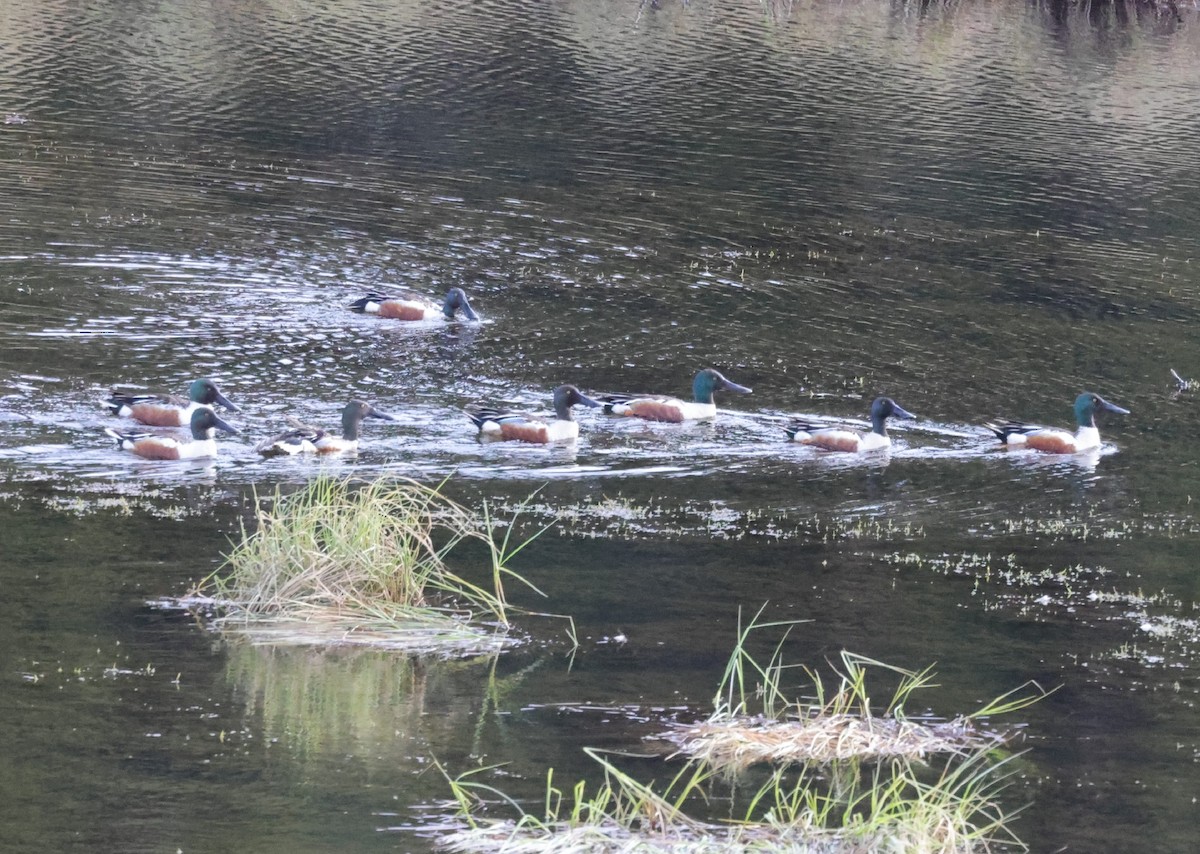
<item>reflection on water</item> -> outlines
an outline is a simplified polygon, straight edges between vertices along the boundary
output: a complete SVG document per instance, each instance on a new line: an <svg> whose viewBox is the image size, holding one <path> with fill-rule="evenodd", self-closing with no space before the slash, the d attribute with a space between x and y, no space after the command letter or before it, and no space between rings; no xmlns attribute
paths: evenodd
<svg viewBox="0 0 1200 854"><path fill-rule="evenodd" d="M249 721L260 720L262 738L286 742L302 761L324 762L349 754L383 765L405 764L418 769L426 762L430 744L443 745L474 729L485 699L489 678L496 680L487 660L468 665L424 660L374 651L323 651L308 649L267 647L233 640L227 651L227 672L236 696L245 703Z"/></svg>
<svg viewBox="0 0 1200 854"><path fill-rule="evenodd" d="M1033 802L1017 832L1040 847L1185 847L1174 813L1190 814L1194 644L1197 400L1168 373L1198 374L1189 326L1197 322L1197 36L1193 12L1109 4L652 3L367 3L79 4L8 0L0 35L0 471L5 477L0 655L19 690L0 693L7 760L0 833L26 850L181 848L393 849L418 806L446 796L441 781L416 773L429 756L509 767L519 793L536 796L545 767L586 774L580 746L637 744L629 729L546 708L704 708L726 657L738 606L809 620L794 633L799 659L816 662L844 647L918 669L936 661L954 709L1035 678L1064 689L1030 712L1031 772L1013 802ZM533 492L528 525L557 524L521 555L523 571L552 597L535 607L574 615L584 642L572 668L554 657L512 681L488 682L483 665L417 674L414 662L221 647L199 626L140 608L212 570L253 494L323 473L442 480L462 500L512 511ZM755 390L704 424L666 426L581 412L579 443L549 448L479 443L461 407L480 400L544 411L557 384L686 392L697 369L712 365ZM114 449L100 401L114 383L174 392L210 376L243 408L212 462L151 464ZM999 450L981 424L1005 413L1055 425L1084 388L1122 402L1133 414L1101 425L1104 448L1065 459ZM326 459L260 459L253 445L294 418L332 428L350 398L376 403L399 422L370 425L358 454ZM781 428L792 416L861 424L867 401L891 395L922 418L893 428L889 454L836 455L788 444ZM350 311L365 291L410 288L438 299L451 285L466 288L483 323L396 323ZM136 649L107 682L93 650ZM72 737L46 729L46 720L69 720ZM453 684L431 710L431 683ZM588 644L623 633L627 645Z"/></svg>

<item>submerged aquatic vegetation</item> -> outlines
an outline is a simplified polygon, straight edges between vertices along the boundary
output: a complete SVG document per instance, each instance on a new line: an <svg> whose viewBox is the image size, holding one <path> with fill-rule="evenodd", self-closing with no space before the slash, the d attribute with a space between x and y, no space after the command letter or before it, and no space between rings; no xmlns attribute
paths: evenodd
<svg viewBox="0 0 1200 854"><path fill-rule="evenodd" d="M969 553L927 555L916 552L894 552L881 555L882 560L893 566L922 569L946 576L961 576L975 579L978 585L989 584L998 588L1059 590L1068 596L1075 596L1080 589L1085 590L1111 574L1106 567L1078 564L1055 568L1051 566L1036 569L1021 565L1015 554L995 555L988 553Z"/></svg>
<svg viewBox="0 0 1200 854"><path fill-rule="evenodd" d="M746 652L751 631L781 624L752 622L741 630L716 699L717 712L709 721L726 737L738 729L761 738L764 726L812 722L825 715L843 729L815 741L855 743L844 724L850 719L879 722L867 691L867 673L880 668L902 678L885 707L891 723L855 749L804 749L781 757L777 741L769 755L760 750L727 755L720 749L693 750L681 743L679 752L690 756L665 787L638 781L591 748L584 751L602 767L605 780L591 792L582 780L566 792L555 785L553 770L548 773L542 815L527 813L505 794L475 779L486 768L449 780L464 826L437 838L438 847L451 851L494 852L686 852L692 854L775 851L842 854L876 851L914 851L954 854L1025 848L1008 827L1009 817L997 799L1008 775L1008 758L996 759L999 736L983 734L968 725L974 718L1020 709L1044 695L1010 693L971 715L955 719L955 731L908 729L902 707L915 691L929 685L930 672L911 673L854 656L844 656L837 687L832 692L807 668L817 697L811 704L787 699L781 679L786 672L777 647L765 665ZM719 798L729 797L731 813L724 822L694 816L690 812ZM765 763L771 768L763 781L752 785L740 772L751 763ZM487 818L482 811L497 801L517 809L517 818ZM939 769L912 760L932 753L944 754ZM747 713L752 702L758 709L753 718ZM867 766L862 759L883 759Z"/></svg>
<svg viewBox="0 0 1200 854"><path fill-rule="evenodd" d="M503 582L506 575L528 584L507 567L507 561L540 533L514 547L507 536L497 543L485 512L483 519L447 497L438 489L407 480L380 479L366 484L320 477L296 493L257 503L255 531L245 531L221 568L202 583L199 591L213 598L223 610L218 626L238 628L260 642L367 644L423 652L466 654L493 651L511 643ZM488 588L450 570L444 559L455 546L468 538L483 542L492 562Z"/></svg>
<svg viewBox="0 0 1200 854"><path fill-rule="evenodd" d="M1168 513L1147 514L1137 518L1108 518L1095 514L1060 513L1048 516L1010 518L981 526L981 533L991 536L1013 536L1032 537L1053 542L1076 541L1082 542L1124 540L1136 537L1159 537L1169 539L1192 536L1200 532L1200 522L1195 517Z"/></svg>
<svg viewBox="0 0 1200 854"><path fill-rule="evenodd" d="M1128 636L1112 651L1088 656L1089 660L1122 659L1134 660L1148 666L1193 669L1197 650L1200 646L1200 619L1195 618L1200 605L1163 591L1155 593L1117 589L1123 578L1105 567L1080 563L1057 567L1031 568L1022 564L1015 554L967 553L924 554L917 552L896 552L879 555L882 560L892 566L927 570L945 576L959 576L973 581L972 594L986 611L1009 613L1020 618L1042 622L1065 621L1106 633L1123 632ZM1067 655L1066 660L1079 662L1078 656Z"/></svg>
<svg viewBox="0 0 1200 854"><path fill-rule="evenodd" d="M547 502L522 504L522 510L539 517L550 517L558 522L557 531L560 536L590 539L659 540L665 537L699 537L732 541L751 540L779 541L802 540L828 543L846 540L888 541L922 539L926 534L920 525L877 515L861 514L828 517L805 514L800 516L785 510L741 509L719 500L682 501L674 505L658 498L640 501L618 494L569 504Z"/></svg>
<svg viewBox="0 0 1200 854"><path fill-rule="evenodd" d="M210 513L216 494L213 490L202 498L194 493L185 500L170 488L152 487L136 481L120 481L104 482L92 481L83 485L51 481L49 492L39 497L40 502L49 509L81 518L102 513L118 516L130 517L143 514L164 519L181 520Z"/></svg>

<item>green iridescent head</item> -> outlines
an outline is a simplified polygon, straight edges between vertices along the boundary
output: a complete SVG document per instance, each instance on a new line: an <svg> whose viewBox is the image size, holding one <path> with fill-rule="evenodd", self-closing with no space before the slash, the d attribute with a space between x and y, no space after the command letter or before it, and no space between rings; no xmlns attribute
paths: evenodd
<svg viewBox="0 0 1200 854"><path fill-rule="evenodd" d="M239 411L237 407L222 394L215 382L209 379L197 379L189 385L189 399L196 403L211 406L218 404L231 411Z"/></svg>
<svg viewBox="0 0 1200 854"><path fill-rule="evenodd" d="M1121 414L1129 414L1129 410L1112 404L1095 393L1085 392L1079 395L1075 401L1074 408L1077 424L1081 427L1095 427L1094 414L1099 409Z"/></svg>
<svg viewBox="0 0 1200 854"><path fill-rule="evenodd" d="M190 420L190 427L193 439L199 441L214 438L214 430L221 430L230 434L239 434L238 430L222 420L212 409L205 407L195 409Z"/></svg>
<svg viewBox="0 0 1200 854"><path fill-rule="evenodd" d="M713 392L724 390L742 394L751 393L751 389L732 382L714 369L709 368L701 370L696 376L693 385L693 398L696 403L713 404Z"/></svg>

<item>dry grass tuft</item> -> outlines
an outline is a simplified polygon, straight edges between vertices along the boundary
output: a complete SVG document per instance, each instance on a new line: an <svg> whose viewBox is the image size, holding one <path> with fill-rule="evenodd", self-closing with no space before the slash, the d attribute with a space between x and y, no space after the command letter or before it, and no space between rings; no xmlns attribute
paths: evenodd
<svg viewBox="0 0 1200 854"><path fill-rule="evenodd" d="M785 692L784 679L793 668L782 661L780 642L765 665L746 651L750 633L771 625L753 621L740 629L738 642L727 666L723 685L714 702L717 709L707 720L678 727L660 736L678 746L678 752L724 770L739 771L756 764L821 763L850 760L924 759L933 754L961 755L998 746L1006 740L1006 734L979 729L976 720L1019 710L1042 698L1047 693L1032 681L974 712L941 722L913 721L905 715L905 706L916 692L932 686L932 669L913 672L844 651L832 687L817 671L804 667L811 699L795 699ZM872 700L870 684L878 674L899 682L882 708Z"/></svg>
<svg viewBox="0 0 1200 854"><path fill-rule="evenodd" d="M818 712L803 720L774 720L762 717L715 717L667 732L663 737L677 745L679 752L713 766L739 771L759 763L775 765L798 762L825 763L844 760L901 758L916 761L938 753L960 754L970 750L994 746L1004 741L1003 735L980 730L963 716L947 722L921 723L903 719L845 714L825 714Z"/></svg>

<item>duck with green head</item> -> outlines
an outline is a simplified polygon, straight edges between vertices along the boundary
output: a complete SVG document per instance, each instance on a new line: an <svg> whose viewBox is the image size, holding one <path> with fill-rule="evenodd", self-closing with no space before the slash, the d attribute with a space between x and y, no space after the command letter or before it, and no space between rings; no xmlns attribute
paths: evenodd
<svg viewBox="0 0 1200 854"><path fill-rule="evenodd" d="M503 410L494 406L472 405L465 408L464 412L477 428L482 439L519 441L538 444L545 444L574 441L579 436L579 424L572 418L571 407L578 405L597 408L601 403L583 394L574 385L561 385L553 391L554 420L548 420L542 417L525 413Z"/></svg>
<svg viewBox="0 0 1200 854"><path fill-rule="evenodd" d="M603 405L605 413L668 423L680 423L693 420L710 420L716 418L717 410L714 397L716 391L728 391L741 394L751 393L752 389L732 382L715 369L707 368L696 373L693 384L693 399L689 401L662 395L640 395L624 393L606 393L592 395Z"/></svg>
<svg viewBox="0 0 1200 854"><path fill-rule="evenodd" d="M891 448L891 439L886 430L886 420L891 417L907 420L914 420L916 416L901 407L888 397L879 397L873 401L870 412L872 427L868 433L815 421L799 420L792 423L784 429L790 440L829 451L863 453Z"/></svg>
<svg viewBox="0 0 1200 854"><path fill-rule="evenodd" d="M193 413L200 408L211 408L215 405L219 405L230 411L237 412L238 408L224 396L214 381L210 379L197 379L190 384L187 398L174 395L159 394L130 395L113 393L105 402L106 407L115 415L131 418L146 425L164 427L181 427L190 425Z"/></svg>
<svg viewBox="0 0 1200 854"><path fill-rule="evenodd" d="M192 413L189 425L193 441L182 441L176 437L143 432L121 431L106 427L105 433L115 439L119 448L146 459L165 460L185 460L217 456L217 448L214 431L218 430L237 435L239 431L219 418L211 408L201 406Z"/></svg>
<svg viewBox="0 0 1200 854"><path fill-rule="evenodd" d="M1113 404L1095 393L1083 392L1076 398L1074 406L1077 428L1074 434L1064 429L1052 428L1005 420L984 423L986 427L1008 448L1022 448L1057 454L1072 454L1099 448L1101 444L1100 436L1095 420L1096 411L1102 410L1119 414L1129 414L1129 410Z"/></svg>
<svg viewBox="0 0 1200 854"><path fill-rule="evenodd" d="M395 421L393 417L360 400L355 400L347 404L342 411L342 435L338 436L332 432L302 424L293 420L293 428L259 443L256 448L257 452L267 457L296 455L309 453L314 454L342 453L357 450L359 443L359 433L362 422L367 418Z"/></svg>
<svg viewBox="0 0 1200 854"><path fill-rule="evenodd" d="M479 320L463 288L453 287L448 291L441 305L426 297L412 292L406 292L389 295L371 293L349 304L352 310L385 318L406 321L429 321L438 320L453 321L460 312L467 321Z"/></svg>

